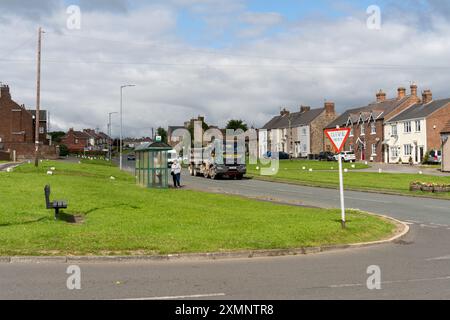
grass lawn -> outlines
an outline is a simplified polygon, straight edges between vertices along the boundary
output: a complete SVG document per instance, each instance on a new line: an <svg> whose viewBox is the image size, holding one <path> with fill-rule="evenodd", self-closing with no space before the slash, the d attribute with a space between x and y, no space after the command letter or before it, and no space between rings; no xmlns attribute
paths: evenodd
<svg viewBox="0 0 450 320"><path fill-rule="evenodd" d="M237 197L204 193L187 190L150 190L135 186L133 177L112 166L58 162L43 162L38 170L31 165L21 166L11 173L0 172L0 193L2 197L0 204L0 255L88 255L93 254L110 255L187 253L255 249L272 249L291 248L370 241L388 237L395 228L390 222L358 212L349 213L348 230L342 230L339 223L340 215L339 210L325 210L285 206ZM70 224L64 221L54 221L53 212L45 209L43 189L48 182L52 187L52 199L66 199L70 202L66 215L80 215L85 220L80 224ZM45 175L50 167L57 167L54 176Z"/></svg>
<svg viewBox="0 0 450 320"><path fill-rule="evenodd" d="M450 193L434 194L419 192L409 192L410 183L415 181L450 184L450 176L437 176L413 174L399 174L360 172L351 168L351 164L345 164L345 168L350 169L348 173L344 173L344 181L345 187L351 189L383 191L401 193L411 195L431 195L442 198L450 198ZM307 170L303 170L303 166L291 163L288 161L281 161L279 172L274 176L269 176L261 177L256 165L248 166L248 174L252 176L267 180L282 181L314 186L325 187L338 187L339 183L338 170L338 164L325 163L329 166L334 166L335 171L325 171L313 167L313 164L320 165L320 162L311 162L311 166L306 166ZM309 172L308 168L313 168L313 172Z"/></svg>
<svg viewBox="0 0 450 320"><path fill-rule="evenodd" d="M318 161L310 160L300 160L294 159L296 160L280 160L280 171L287 171L289 172L303 170L304 167L307 170L311 169L315 170L324 171L338 171L339 166L337 162ZM370 168L370 166L362 163L343 163L343 168L354 170L358 170ZM250 170L256 171L257 165L249 165Z"/></svg>

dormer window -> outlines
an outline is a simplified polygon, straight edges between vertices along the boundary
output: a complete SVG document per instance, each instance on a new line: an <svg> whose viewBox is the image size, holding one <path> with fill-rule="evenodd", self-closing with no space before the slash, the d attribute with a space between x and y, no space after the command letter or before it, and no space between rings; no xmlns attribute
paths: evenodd
<svg viewBox="0 0 450 320"><path fill-rule="evenodd" d="M360 127L360 131L362 136L365 135L365 127L363 123Z"/></svg>
<svg viewBox="0 0 450 320"><path fill-rule="evenodd" d="M376 127L376 123L374 121L371 125L371 133L372 135L376 135L377 131Z"/></svg>

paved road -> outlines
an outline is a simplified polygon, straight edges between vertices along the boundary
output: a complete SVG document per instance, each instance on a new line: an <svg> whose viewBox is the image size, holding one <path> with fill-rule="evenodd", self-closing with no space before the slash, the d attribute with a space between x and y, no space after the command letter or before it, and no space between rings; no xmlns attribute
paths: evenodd
<svg viewBox="0 0 450 320"><path fill-rule="evenodd" d="M411 222L411 232L404 240L397 243L368 248L306 256L216 261L159 262L120 264L84 264L80 266L82 271L82 291L69 291L66 287L66 264L0 264L0 298L7 299L21 298L30 299L134 299L195 297L202 299L450 299L450 201L445 201L354 192L346 192L347 206L390 215ZM338 205L338 195L336 190L312 188L251 180L237 181L214 181L198 178L184 177L184 183L191 188L204 189L215 192L222 192L313 206L334 207ZM380 266L382 274L382 290L367 290L367 268L372 265Z"/></svg>

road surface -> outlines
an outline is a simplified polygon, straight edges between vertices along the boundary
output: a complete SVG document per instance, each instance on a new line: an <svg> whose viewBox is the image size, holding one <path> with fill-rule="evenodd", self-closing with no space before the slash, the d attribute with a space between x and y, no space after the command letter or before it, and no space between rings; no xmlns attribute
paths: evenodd
<svg viewBox="0 0 450 320"><path fill-rule="evenodd" d="M210 261L161 262L114 264L81 264L82 289L70 291L66 286L66 264L0 264L0 299L215 299L450 299L450 201L396 196L358 192L346 192L347 207L357 208L391 216L411 223L411 232L405 239L396 243L361 249L356 249L306 256ZM338 207L338 195L336 190L296 186L252 180L234 181L215 181L184 176L184 184L192 188L312 206ZM373 264L381 268L381 290L369 290L366 285L368 277L367 268Z"/></svg>

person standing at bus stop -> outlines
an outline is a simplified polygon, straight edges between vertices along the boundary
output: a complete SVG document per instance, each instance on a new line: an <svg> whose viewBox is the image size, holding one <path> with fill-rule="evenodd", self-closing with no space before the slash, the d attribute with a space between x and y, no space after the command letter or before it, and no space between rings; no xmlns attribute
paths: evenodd
<svg viewBox="0 0 450 320"><path fill-rule="evenodd" d="M179 160L175 160L172 165L171 169L171 173L173 177L174 188L181 188L181 169L182 171L181 164L177 161Z"/></svg>

